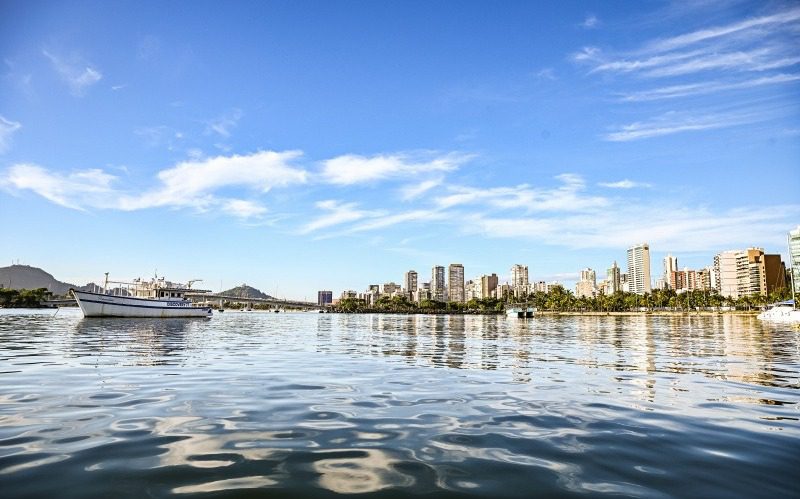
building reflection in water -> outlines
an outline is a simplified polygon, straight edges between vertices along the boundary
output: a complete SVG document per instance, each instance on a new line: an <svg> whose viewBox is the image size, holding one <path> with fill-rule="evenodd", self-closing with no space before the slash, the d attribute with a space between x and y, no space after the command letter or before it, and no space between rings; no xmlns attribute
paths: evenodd
<svg viewBox="0 0 800 499"><path fill-rule="evenodd" d="M643 401L654 401L657 382L670 383L673 390L681 391L680 383L668 375L689 374L766 385L797 387L797 374L790 369L782 370L779 365L798 361L798 335L794 332L761 324L754 317L730 315L622 316L589 316L539 317L532 319L509 319L502 316L369 314L365 315L325 314L318 319L317 349L321 351L344 351L357 355L398 357L412 364L427 364L439 368L491 370L510 369L516 382L529 382L548 375L548 363L559 362L579 366L585 370L610 370L620 382L632 384Z"/></svg>

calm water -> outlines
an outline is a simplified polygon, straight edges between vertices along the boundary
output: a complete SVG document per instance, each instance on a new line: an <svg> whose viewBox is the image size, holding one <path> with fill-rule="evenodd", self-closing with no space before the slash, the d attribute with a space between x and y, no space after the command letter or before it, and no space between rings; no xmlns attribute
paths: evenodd
<svg viewBox="0 0 800 499"><path fill-rule="evenodd" d="M800 332L787 326L768 327L749 317L578 317L523 320L496 317L225 313L209 319L163 320L82 319L76 309L44 312L0 311L0 497L119 497L330 496L347 492L391 496L408 495L510 497L619 495L649 497L785 497L800 495Z"/></svg>

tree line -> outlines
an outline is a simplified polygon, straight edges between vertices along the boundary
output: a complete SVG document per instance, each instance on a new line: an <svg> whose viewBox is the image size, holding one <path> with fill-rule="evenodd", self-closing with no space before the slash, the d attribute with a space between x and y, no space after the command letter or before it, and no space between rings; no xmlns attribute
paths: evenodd
<svg viewBox="0 0 800 499"><path fill-rule="evenodd" d="M0 308L37 308L42 306L42 302L50 298L54 295L46 288L30 289L23 289L19 290L6 288L0 288Z"/></svg>
<svg viewBox="0 0 800 499"><path fill-rule="evenodd" d="M338 304L332 307L333 311L354 313L375 312L412 313L500 313L511 303L534 307L540 311L581 312L673 311L708 310L718 310L724 308L731 310L752 310L761 308L766 305L791 298L791 291L787 288L780 289L766 296L758 294L742 296L738 298L724 297L714 290L697 290L678 293L670 289L656 289L642 295L619 291L609 295L602 294L592 297L579 297L559 285L547 292L538 291L527 295L516 297L507 295L501 298L472 299L464 303L426 300L416 303L401 295L391 297L387 295L381 297L372 305L368 305L365 300L357 298L348 298L340 300Z"/></svg>

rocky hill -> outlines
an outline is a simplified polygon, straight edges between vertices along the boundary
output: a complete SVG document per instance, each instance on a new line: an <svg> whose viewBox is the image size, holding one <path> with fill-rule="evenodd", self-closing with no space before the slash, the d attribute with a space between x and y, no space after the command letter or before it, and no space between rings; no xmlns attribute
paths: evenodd
<svg viewBox="0 0 800 499"><path fill-rule="evenodd" d="M241 285L233 288L222 292L223 295L229 296L233 296L241 298L250 298L271 299L275 298L269 295L268 295L257 289L252 287L245 284Z"/></svg>
<svg viewBox="0 0 800 499"><path fill-rule="evenodd" d="M70 288L80 289L80 287L73 284L62 282L56 279L50 274L39 268L25 265L13 265L0 268L0 286L12 289L32 289L45 288L56 295L65 295Z"/></svg>

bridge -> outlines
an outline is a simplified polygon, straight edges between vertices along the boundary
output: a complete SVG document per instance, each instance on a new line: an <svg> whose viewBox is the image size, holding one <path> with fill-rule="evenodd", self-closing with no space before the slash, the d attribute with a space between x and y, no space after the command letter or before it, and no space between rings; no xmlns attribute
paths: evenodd
<svg viewBox="0 0 800 499"><path fill-rule="evenodd" d="M186 292L185 297L195 302L231 302L251 305L260 304L271 306L275 308L302 309L323 309L316 302L309 302L288 300L284 300L273 298L266 299L260 298L249 298L212 293L196 293Z"/></svg>

